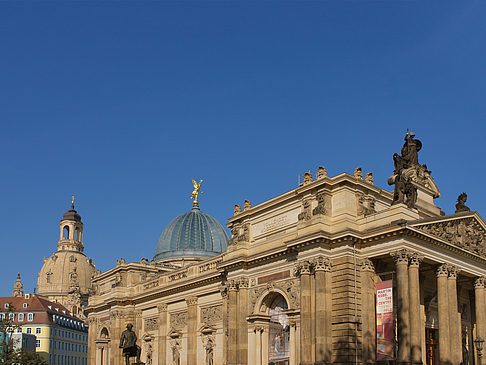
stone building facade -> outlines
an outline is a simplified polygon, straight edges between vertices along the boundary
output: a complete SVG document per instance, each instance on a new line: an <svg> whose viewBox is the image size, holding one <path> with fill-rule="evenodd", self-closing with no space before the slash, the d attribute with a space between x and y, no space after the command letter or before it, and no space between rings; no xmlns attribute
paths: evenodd
<svg viewBox="0 0 486 365"><path fill-rule="evenodd" d="M374 185L372 175L357 169L353 176L345 173L330 178L321 166L316 175L306 174L301 185L290 191L255 206L246 201L242 210L238 204L228 223L231 233L227 249L210 257L197 257L196 251L188 261L158 261L129 263L119 260L117 266L93 278L95 293L89 300L89 365L121 365L123 361L119 347L120 336L127 323L133 323L145 363L179 365L356 364L377 363L377 345L376 284L392 280L395 346L391 350L396 363L419 364L472 364L476 361L473 341L479 336L486 339L486 224L477 212L470 211L461 200L456 214L446 215L433 202L441 194L425 165L419 165L417 156L421 143L407 135L401 155L395 155L395 170L388 183L395 185L395 192L388 192Z"/></svg>

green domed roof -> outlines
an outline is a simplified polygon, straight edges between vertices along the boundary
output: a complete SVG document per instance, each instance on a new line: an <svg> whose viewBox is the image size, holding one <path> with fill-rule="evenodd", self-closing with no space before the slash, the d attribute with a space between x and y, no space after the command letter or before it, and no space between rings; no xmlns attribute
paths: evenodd
<svg viewBox="0 0 486 365"><path fill-rule="evenodd" d="M226 232L220 223L213 217L200 211L199 206L194 206L192 210L177 217L166 227L160 237L154 256L154 260L161 260L170 258L199 257L212 257L226 250L229 238Z"/></svg>

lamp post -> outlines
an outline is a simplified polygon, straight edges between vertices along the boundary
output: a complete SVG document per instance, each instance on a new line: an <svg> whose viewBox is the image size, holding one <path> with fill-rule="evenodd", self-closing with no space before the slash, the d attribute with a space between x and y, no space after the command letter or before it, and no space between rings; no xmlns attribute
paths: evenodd
<svg viewBox="0 0 486 365"><path fill-rule="evenodd" d="M478 336L474 341L477 352L478 361L478 365L481 365L483 345L484 345L485 340Z"/></svg>

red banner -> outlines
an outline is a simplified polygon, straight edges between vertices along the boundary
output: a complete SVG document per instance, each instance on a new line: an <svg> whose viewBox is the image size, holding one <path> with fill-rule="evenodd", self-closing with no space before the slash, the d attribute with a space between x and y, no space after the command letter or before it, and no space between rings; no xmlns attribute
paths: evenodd
<svg viewBox="0 0 486 365"><path fill-rule="evenodd" d="M377 347L377 361L390 360L394 360L394 326L393 303L393 289L392 280L376 283L376 325Z"/></svg>

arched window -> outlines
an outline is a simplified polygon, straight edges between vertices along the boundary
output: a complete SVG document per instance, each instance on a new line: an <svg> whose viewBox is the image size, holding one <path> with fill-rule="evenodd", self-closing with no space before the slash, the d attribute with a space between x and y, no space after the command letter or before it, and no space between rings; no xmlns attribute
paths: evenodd
<svg viewBox="0 0 486 365"><path fill-rule="evenodd" d="M76 228L75 231L75 239L78 243L80 240L80 232L79 228Z"/></svg>
<svg viewBox="0 0 486 365"><path fill-rule="evenodd" d="M288 305L285 299L282 295L278 295L271 303L269 312L270 316L269 331L269 344L268 342L269 349L268 356L269 364L288 364L290 353L290 330L288 322L288 315L284 312L288 309Z"/></svg>
<svg viewBox="0 0 486 365"><path fill-rule="evenodd" d="M108 328L104 327L101 332L100 337L104 339L108 339L109 338L109 334L107 329Z"/></svg>
<svg viewBox="0 0 486 365"><path fill-rule="evenodd" d="M69 239L69 228L68 226L64 226L63 231L63 238L65 239Z"/></svg>

